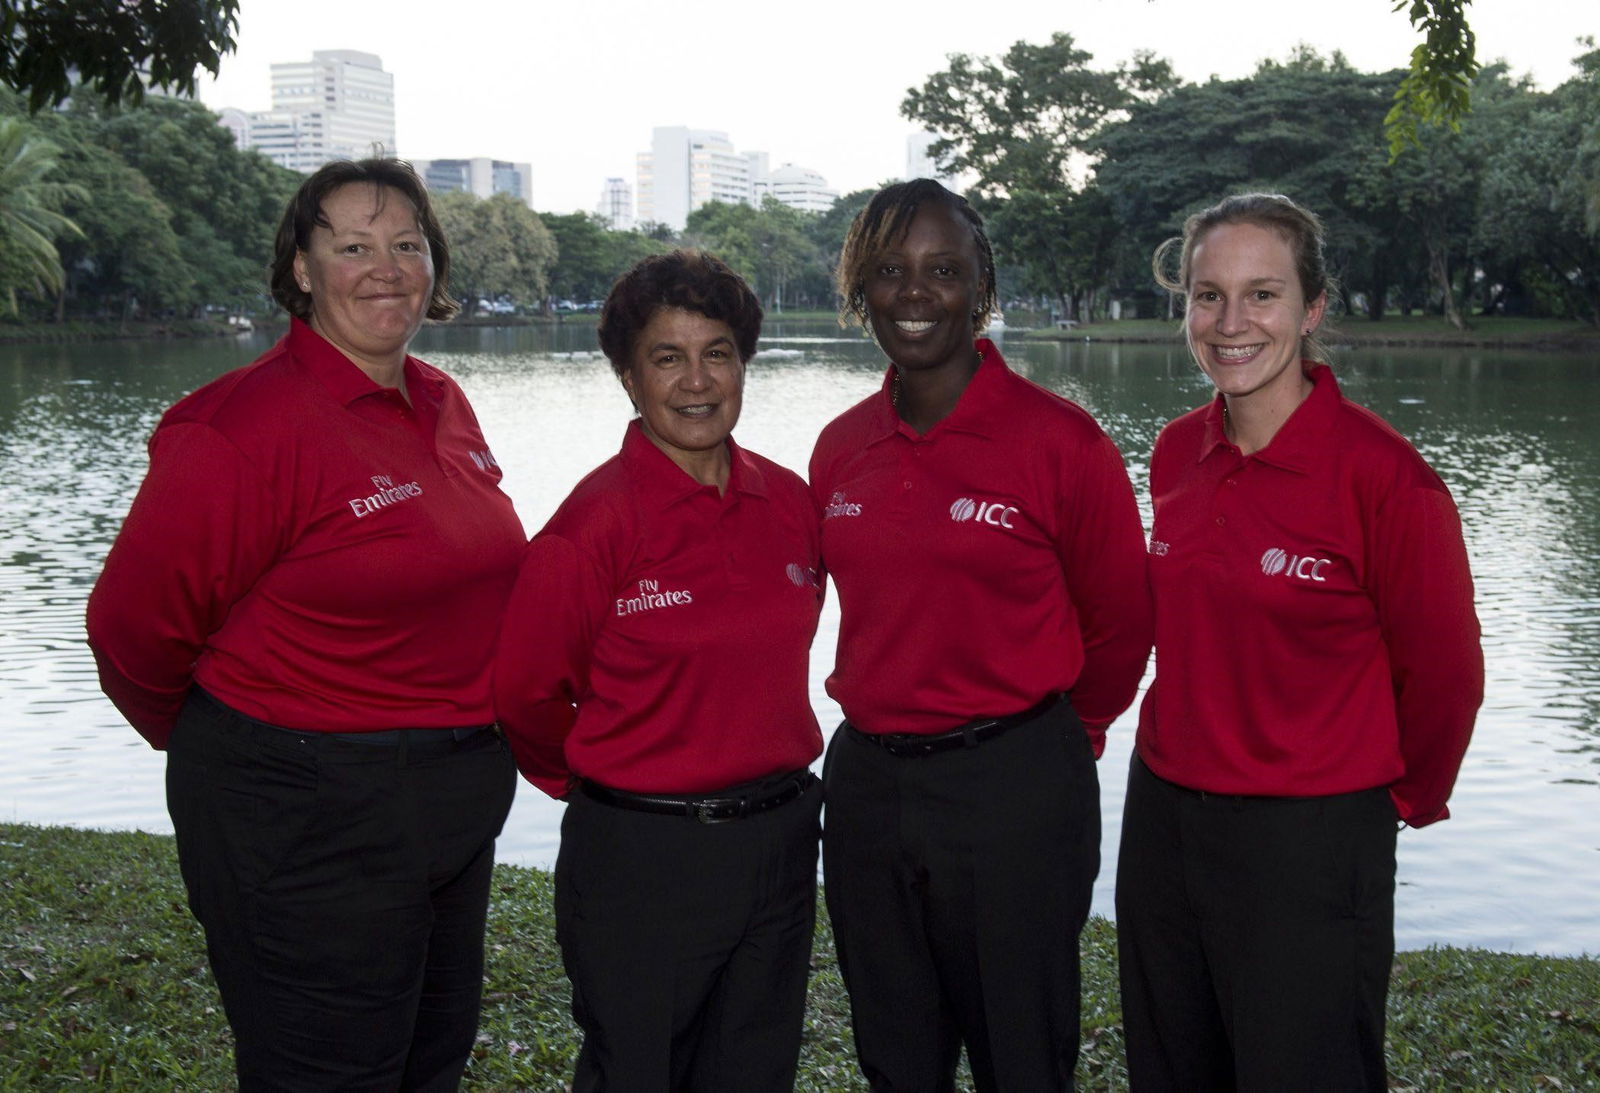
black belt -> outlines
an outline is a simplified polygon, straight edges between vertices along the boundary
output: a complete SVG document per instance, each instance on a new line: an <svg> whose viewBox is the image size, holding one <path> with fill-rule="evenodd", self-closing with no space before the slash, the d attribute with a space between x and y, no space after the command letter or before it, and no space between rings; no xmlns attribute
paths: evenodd
<svg viewBox="0 0 1600 1093"><path fill-rule="evenodd" d="M1021 712L1001 717L975 720L947 732L932 734L875 734L863 732L847 722L844 727L854 738L874 745L895 756L905 758L923 757L958 748L970 748L997 737L1009 729L1033 720L1052 709L1062 697L1060 693L1052 692L1035 705Z"/></svg>
<svg viewBox="0 0 1600 1093"><path fill-rule="evenodd" d="M586 780L580 783L581 792L600 803L630 810L656 814L681 816L705 824L732 821L776 809L801 797L817 779L809 771L801 771L775 789L725 796L685 796L638 794L614 789Z"/></svg>

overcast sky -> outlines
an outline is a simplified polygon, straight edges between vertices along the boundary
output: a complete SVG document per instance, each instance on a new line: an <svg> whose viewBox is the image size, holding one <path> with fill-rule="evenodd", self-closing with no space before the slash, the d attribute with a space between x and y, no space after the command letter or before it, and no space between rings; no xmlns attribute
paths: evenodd
<svg viewBox="0 0 1600 1093"><path fill-rule="evenodd" d="M219 79L201 84L201 98L210 107L268 108L271 63L308 59L315 49L356 49L377 54L395 79L398 155L409 158L487 157L532 163L535 208L559 212L593 209L607 175L634 181L635 152L647 149L653 126L676 125L725 131L739 151L766 151L773 168L790 161L820 171L841 194L901 175L910 125L898 113L905 91L943 68L950 53L997 55L1018 39L1041 43L1055 31L1069 31L1099 66L1111 67L1143 48L1169 58L1185 80L1248 75L1262 58L1283 58L1300 41L1327 53L1339 49L1361 71L1403 67L1419 38L1388 0L1259 3L1242 0L922 0L804 0L782 3L687 0L396 0L384 5L331 0L242 0L235 53L224 59ZM1600 6L1589 0L1479 0L1468 8L1482 62L1502 58L1547 90L1571 76L1579 35L1600 35Z"/></svg>

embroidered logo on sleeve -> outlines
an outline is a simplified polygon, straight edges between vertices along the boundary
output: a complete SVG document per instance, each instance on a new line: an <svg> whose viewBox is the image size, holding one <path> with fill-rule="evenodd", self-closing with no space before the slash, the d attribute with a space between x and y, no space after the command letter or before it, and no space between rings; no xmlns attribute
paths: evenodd
<svg viewBox="0 0 1600 1093"><path fill-rule="evenodd" d="M422 495L423 491L418 482L413 481L396 484L390 475L374 475L369 478L377 492L365 497L352 498L347 502L356 517L360 519L393 505Z"/></svg>
<svg viewBox="0 0 1600 1093"><path fill-rule="evenodd" d="M1019 514L1019 508L998 501L988 502L963 497L957 499L950 507L949 511L952 520L958 523L973 522L1014 530L1016 526L1013 521Z"/></svg>
<svg viewBox="0 0 1600 1093"><path fill-rule="evenodd" d="M500 466L493 456L491 451L487 449L470 451L469 454L479 471L500 470Z"/></svg>
<svg viewBox="0 0 1600 1093"><path fill-rule="evenodd" d="M836 492L831 495L828 505L824 509L823 519L826 520L840 517L852 517L862 515L862 504L847 501L844 492Z"/></svg>
<svg viewBox="0 0 1600 1093"><path fill-rule="evenodd" d="M658 580L642 579L638 583L637 595L616 598L616 613L619 618L663 608L693 603L692 593L687 590L672 590L662 591Z"/></svg>

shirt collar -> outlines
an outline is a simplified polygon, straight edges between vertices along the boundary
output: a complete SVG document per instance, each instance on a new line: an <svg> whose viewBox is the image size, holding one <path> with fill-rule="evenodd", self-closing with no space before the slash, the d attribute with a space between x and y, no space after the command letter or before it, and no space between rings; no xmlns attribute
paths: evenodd
<svg viewBox="0 0 1600 1093"><path fill-rule="evenodd" d="M382 394L389 389L376 384L357 364L300 319L291 318L287 341L288 349L298 363L317 379L341 405L348 406L360 399ZM415 404L420 399L435 409L442 404L444 391L443 373L407 354L403 365L406 386Z"/></svg>
<svg viewBox="0 0 1600 1093"><path fill-rule="evenodd" d="M641 488L645 496L665 507L682 499L698 495L711 488L699 483L681 468L644 433L640 419L636 418L629 422L620 453L631 477ZM730 460L730 473L726 493L767 497L767 487L764 474L753 458L730 435L727 440Z"/></svg>
<svg viewBox="0 0 1600 1093"><path fill-rule="evenodd" d="M1313 390L1279 429L1267 446L1248 457L1292 472L1310 474L1326 459L1329 450L1327 440L1342 398L1336 379L1327 364L1306 360L1301 362L1303 370L1313 384ZM1232 448L1224 433L1224 398L1219 392L1210 406L1205 419L1198 461L1202 462L1218 450Z"/></svg>
<svg viewBox="0 0 1600 1093"><path fill-rule="evenodd" d="M951 413L920 436L924 438L941 431L959 431L986 437L994 436L1005 425L1002 416L992 411L1003 401L1003 388L1011 372L995 344L990 339L978 338L974 346L980 357L980 363ZM900 419L893 403L893 390L896 371L892 363L887 370L876 402L874 421L881 440L898 433L918 440L920 435Z"/></svg>

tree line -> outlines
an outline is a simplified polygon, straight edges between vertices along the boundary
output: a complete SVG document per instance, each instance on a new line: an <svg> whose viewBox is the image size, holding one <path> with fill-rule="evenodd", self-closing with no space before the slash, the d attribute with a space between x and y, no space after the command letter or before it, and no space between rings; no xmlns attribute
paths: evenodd
<svg viewBox="0 0 1600 1093"><path fill-rule="evenodd" d="M1117 302L1122 314L1163 315L1170 304L1153 288L1148 256L1189 214L1231 191L1262 189L1285 193L1323 216L1345 311L1376 320L1393 313L1436 313L1461 326L1483 313L1578 318L1600 326L1600 50L1583 41L1570 79L1545 92L1496 63L1476 70L1459 127L1425 125L1391 148L1386 125L1403 72L1364 73L1304 46L1240 79L1182 82L1165 61L1144 53L1113 67L1099 66L1064 33L1042 43L1018 42L998 58L958 54L904 98L902 114L942 137L933 150L988 221L1005 302L1026 302L1081 321L1104 317ZM90 93L74 93L61 108L30 114L23 96L0 87L0 309L31 320L266 310L263 273L279 216L301 177L235 145L211 112L193 101L156 97L117 107ZM832 268L850 221L871 193L849 193L823 214L798 211L768 198L760 207L714 203L693 211L681 233L656 225L615 232L594 215L535 213L510 196L439 195L438 212L452 245L454 290L472 311L479 300L512 300L528 312L601 299L617 275L645 254L683 244L715 251L752 282L769 311L833 308Z"/></svg>

